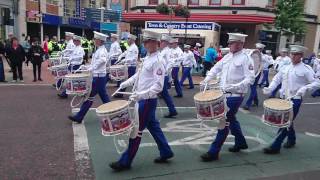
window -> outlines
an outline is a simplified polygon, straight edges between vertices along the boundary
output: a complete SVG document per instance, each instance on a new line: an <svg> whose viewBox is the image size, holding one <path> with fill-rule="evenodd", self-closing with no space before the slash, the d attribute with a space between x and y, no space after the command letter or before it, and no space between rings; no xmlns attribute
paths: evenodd
<svg viewBox="0 0 320 180"><path fill-rule="evenodd" d="M232 0L232 5L245 5L245 0Z"/></svg>
<svg viewBox="0 0 320 180"><path fill-rule="evenodd" d="M188 0L188 4L191 5L199 5L199 0Z"/></svg>
<svg viewBox="0 0 320 180"><path fill-rule="evenodd" d="M210 0L209 3L211 5L221 5L221 0Z"/></svg>
<svg viewBox="0 0 320 180"><path fill-rule="evenodd" d="M149 5L158 5L158 0L149 0Z"/></svg>
<svg viewBox="0 0 320 180"><path fill-rule="evenodd" d="M96 8L96 0L89 0L89 7L92 8Z"/></svg>
<svg viewBox="0 0 320 180"><path fill-rule="evenodd" d="M275 4L275 0L268 0L267 8L268 7L274 7Z"/></svg>
<svg viewBox="0 0 320 180"><path fill-rule="evenodd" d="M168 0L168 4L171 5L177 5L178 4L178 0Z"/></svg>

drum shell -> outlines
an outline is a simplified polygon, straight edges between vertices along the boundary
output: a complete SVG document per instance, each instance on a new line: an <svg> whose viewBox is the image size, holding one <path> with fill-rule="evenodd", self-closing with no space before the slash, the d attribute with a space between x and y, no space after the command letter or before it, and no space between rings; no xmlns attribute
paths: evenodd
<svg viewBox="0 0 320 180"><path fill-rule="evenodd" d="M264 105L264 114L262 118L262 122L267 125L280 128L287 127L289 126L292 120L293 116L293 110L292 108L285 110L279 110L272 108L268 107Z"/></svg>
<svg viewBox="0 0 320 180"><path fill-rule="evenodd" d="M109 70L110 72L110 78L113 80L118 81L127 79L128 75L128 71L127 66L123 65L124 66L115 65L117 66L111 66Z"/></svg>
<svg viewBox="0 0 320 180"><path fill-rule="evenodd" d="M88 74L88 76L78 77L70 77L66 76L65 78L66 86L66 93L70 95L72 94L75 95L82 95L88 93L89 93L91 85L91 78Z"/></svg>
<svg viewBox="0 0 320 180"><path fill-rule="evenodd" d="M198 118L202 120L215 120L224 117L225 109L225 102L223 94L222 96L217 98L217 99L206 101L202 101L194 100Z"/></svg>
<svg viewBox="0 0 320 180"><path fill-rule="evenodd" d="M49 69L52 71L52 75L56 77L56 78L60 78L66 76L64 75L68 74L68 65L66 64L64 65L59 65L53 66Z"/></svg>

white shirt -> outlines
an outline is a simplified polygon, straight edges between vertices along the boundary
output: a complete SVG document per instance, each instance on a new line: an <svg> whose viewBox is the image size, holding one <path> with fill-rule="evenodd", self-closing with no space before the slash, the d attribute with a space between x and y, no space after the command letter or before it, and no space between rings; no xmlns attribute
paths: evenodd
<svg viewBox="0 0 320 180"><path fill-rule="evenodd" d="M315 77L318 78L320 78L320 59L316 58L314 61L313 65L313 69L315 73Z"/></svg>
<svg viewBox="0 0 320 180"><path fill-rule="evenodd" d="M69 60L70 64L73 65L81 65L83 61L83 58L85 54L84 49L80 46L82 45L77 45L79 46L76 46L70 55Z"/></svg>
<svg viewBox="0 0 320 180"><path fill-rule="evenodd" d="M208 73L204 81L208 82L215 77L220 73L220 86L223 91L234 93L247 93L249 85L254 83L255 77L254 71L253 62L252 58L243 50L235 53L231 53L231 52L226 55L219 61L214 65ZM234 86L237 88L230 90L227 89L232 86Z"/></svg>
<svg viewBox="0 0 320 180"><path fill-rule="evenodd" d="M196 67L197 65L196 61L194 57L194 55L192 51L188 50L187 53L185 50L183 53L183 57L182 66L185 67L192 67L192 66Z"/></svg>
<svg viewBox="0 0 320 180"><path fill-rule="evenodd" d="M264 70L268 70L269 65L274 64L274 61L272 56L266 54L262 54L261 52L262 58L263 71Z"/></svg>
<svg viewBox="0 0 320 180"><path fill-rule="evenodd" d="M314 87L320 86L320 82L318 78L317 80L313 71L311 67L301 62L295 65L291 64L285 67L284 70L278 72L274 77L269 87L270 90L274 90L281 82L282 86L279 92L280 92L280 96L284 98L288 98L296 95L296 93L300 90L304 96L306 90L316 88Z"/></svg>
<svg viewBox="0 0 320 180"><path fill-rule="evenodd" d="M178 47L174 48L170 48L170 53L169 57L170 63L170 67L179 67L181 63L183 60L183 51L179 48L181 47Z"/></svg>
<svg viewBox="0 0 320 180"><path fill-rule="evenodd" d="M127 50L118 57L121 59L122 57L126 57L122 60L120 61L124 62L126 65L131 66L136 66L139 52L138 48L134 42L133 44L131 44Z"/></svg>
<svg viewBox="0 0 320 180"><path fill-rule="evenodd" d="M287 56L283 57L282 56L278 56L275 61L275 63L274 67L276 71L280 71L286 67L286 66L291 64L291 58Z"/></svg>
<svg viewBox="0 0 320 180"><path fill-rule="evenodd" d="M108 59L108 54L107 50L103 44L102 46L98 47L98 48L92 56L91 64L87 66L86 66L89 71L92 71L93 75L98 74L106 74L107 72L107 67Z"/></svg>
<svg viewBox="0 0 320 180"><path fill-rule="evenodd" d="M171 69L170 65L169 67L170 61L169 57L170 53L170 49L168 46L164 48L160 51L160 56L163 57L159 59L162 61L162 62L166 72L165 73L167 76L170 73Z"/></svg>
<svg viewBox="0 0 320 180"><path fill-rule="evenodd" d="M118 41L116 41L112 43L110 48L109 55L110 53L110 58L118 58L119 55L122 54L122 50L121 49Z"/></svg>
<svg viewBox="0 0 320 180"><path fill-rule="evenodd" d="M67 43L65 50L63 50L63 56L66 57L70 57L72 53L72 52L76 46L74 44L72 39L70 39Z"/></svg>
<svg viewBox="0 0 320 180"><path fill-rule="evenodd" d="M138 72L126 81L124 82L124 86L131 86L135 84L137 84L136 85L134 92L138 94L137 95L139 100L144 99L148 99L157 98L157 94L161 92L163 88L165 72L164 66L163 66L161 58L162 58L159 51L156 52L151 54L149 54L145 57L142 65L141 68L139 68Z"/></svg>

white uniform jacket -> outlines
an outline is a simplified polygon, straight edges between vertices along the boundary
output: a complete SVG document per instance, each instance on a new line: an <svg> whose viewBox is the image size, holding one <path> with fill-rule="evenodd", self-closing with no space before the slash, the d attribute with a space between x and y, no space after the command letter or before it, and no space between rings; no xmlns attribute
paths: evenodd
<svg viewBox="0 0 320 180"><path fill-rule="evenodd" d="M110 58L118 58L119 55L122 54L122 50L121 49L118 41L116 41L112 43L110 48L109 55L110 53Z"/></svg>
<svg viewBox="0 0 320 180"><path fill-rule="evenodd" d="M91 64L86 66L86 68L90 71L92 71L93 75L94 76L98 74L106 74L107 72L107 67L108 59L109 59L107 50L104 45L103 45L99 47L92 56Z"/></svg>
<svg viewBox="0 0 320 180"><path fill-rule="evenodd" d="M125 57L121 62L124 62L126 65L131 66L136 66L138 58L139 51L138 48L135 43L134 43L129 46L129 47L125 52L120 55L118 59L122 59L120 58Z"/></svg>
<svg viewBox="0 0 320 180"><path fill-rule="evenodd" d="M182 66L185 67L194 67L192 66L196 67L197 65L196 61L194 57L194 55L192 51L188 50L188 52L183 52L183 57Z"/></svg>
<svg viewBox="0 0 320 180"><path fill-rule="evenodd" d="M83 61L83 58L85 54L84 50L81 46L81 45L77 46L76 46L70 55L69 60L70 64L73 65L81 65Z"/></svg>
<svg viewBox="0 0 320 180"><path fill-rule="evenodd" d="M172 49L174 48L170 48L170 53L169 58L170 62L169 66L171 70L171 67L179 67L181 63L183 60L183 51L179 48L181 47L175 47L177 48Z"/></svg>

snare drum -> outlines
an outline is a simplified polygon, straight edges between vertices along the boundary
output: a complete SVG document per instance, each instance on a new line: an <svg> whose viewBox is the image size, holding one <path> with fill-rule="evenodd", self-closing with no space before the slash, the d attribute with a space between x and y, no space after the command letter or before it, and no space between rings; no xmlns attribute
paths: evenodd
<svg viewBox="0 0 320 180"><path fill-rule="evenodd" d="M211 79L207 85L206 90L219 89L219 81L214 79L212 81ZM200 91L204 91L206 85L201 83L200 86Z"/></svg>
<svg viewBox="0 0 320 180"><path fill-rule="evenodd" d="M69 74L65 75L66 89L66 93L69 94L75 94L82 95L88 93L89 93L91 85L90 79L90 74L88 73L83 73L79 74Z"/></svg>
<svg viewBox="0 0 320 180"><path fill-rule="evenodd" d="M68 65L66 64L59 64L61 65L56 65L49 68L52 72L52 75L56 77L56 78L60 78L66 76L64 75L68 74Z"/></svg>
<svg viewBox="0 0 320 180"><path fill-rule="evenodd" d="M219 119L223 117L224 117L225 109L225 104L223 92L219 90L209 90L205 92L200 92L195 95L194 98L198 118L202 120L212 120Z"/></svg>
<svg viewBox="0 0 320 180"><path fill-rule="evenodd" d="M97 115L101 121L101 127L102 135L105 136L113 136L121 134L128 131L129 130L133 127L133 122L130 117L129 108L129 102L124 100L116 100L118 101L113 101L102 105L97 108L96 111Z"/></svg>
<svg viewBox="0 0 320 180"><path fill-rule="evenodd" d="M110 78L113 80L119 81L122 80L127 79L128 75L128 73L127 66L123 65L114 65L110 67Z"/></svg>
<svg viewBox="0 0 320 180"><path fill-rule="evenodd" d="M60 57L50 57L49 60L49 65L52 66L60 65L61 64L60 61Z"/></svg>
<svg viewBox="0 0 320 180"><path fill-rule="evenodd" d="M272 98L272 99L265 100L263 104L264 108L264 114L262 118L262 122L268 125L276 127L287 127L289 126L291 121L292 121L293 115L293 107L292 102L287 100L277 99Z"/></svg>

